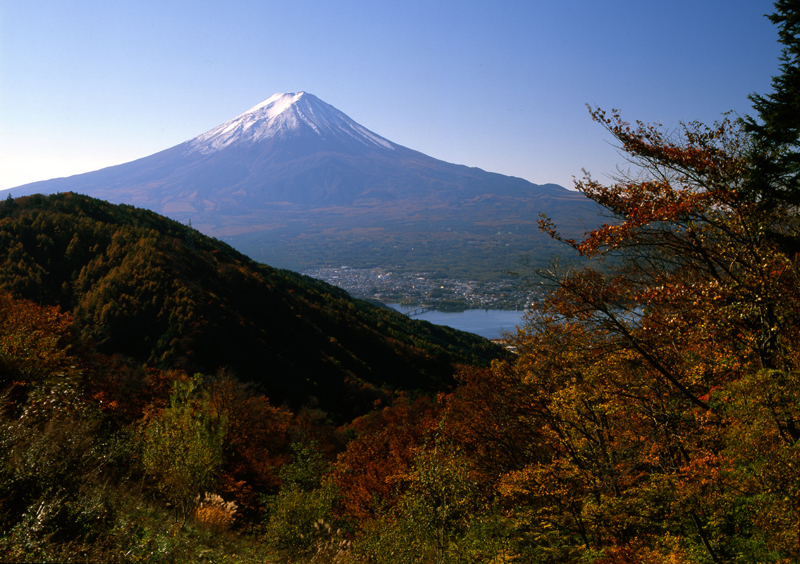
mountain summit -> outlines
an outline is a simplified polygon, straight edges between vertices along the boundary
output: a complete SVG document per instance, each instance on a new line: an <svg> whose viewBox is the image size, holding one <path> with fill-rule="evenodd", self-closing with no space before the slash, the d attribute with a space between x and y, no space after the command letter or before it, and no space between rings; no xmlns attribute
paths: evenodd
<svg viewBox="0 0 800 564"><path fill-rule="evenodd" d="M138 160L79 175L33 183L9 190L12 196L73 191L109 201L146 208L192 225L209 234L224 238L247 254L276 266L299 269L330 264L377 265L389 264L420 268L428 264L463 263L463 257L480 261L480 248L496 263L496 250L483 245L487 237L510 236L515 240L498 242L516 262L521 250L532 250L530 237L540 235L534 225L540 213L566 218L567 227L580 225L579 220L594 216L594 205L581 195L553 184L537 185L521 179L445 162L392 142L371 131L310 93L277 93L229 121L179 145ZM408 253L397 249L418 249L410 263ZM469 253L453 252L453 246L465 249L469 246Z"/></svg>
<svg viewBox="0 0 800 564"><path fill-rule="evenodd" d="M328 143L335 141L346 143L356 141L370 148L395 149L393 144L363 127L338 110L313 95L303 92L274 95L237 117L197 137L189 142L190 150L206 154L221 150L227 147L259 143L271 138L286 139L297 136L316 135L322 140Z"/></svg>

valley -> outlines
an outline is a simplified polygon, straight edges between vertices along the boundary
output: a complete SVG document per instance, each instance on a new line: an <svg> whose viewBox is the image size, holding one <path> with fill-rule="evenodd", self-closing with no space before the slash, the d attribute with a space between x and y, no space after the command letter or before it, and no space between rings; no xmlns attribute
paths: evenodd
<svg viewBox="0 0 800 564"><path fill-rule="evenodd" d="M518 199L511 199L488 214L479 208L468 213L457 209L436 211L436 218L419 204L395 203L392 210L377 214L354 210L340 213L335 219L327 217L326 212L264 212L281 218L288 224L239 234L220 236L224 241L257 261L281 268L304 272L314 269L336 268L343 265L358 269L380 268L403 273L429 272L433 277L498 283L508 279L509 273L545 266L556 256L563 255L565 246L554 241L541 232L536 223L539 213L534 204ZM575 196L565 190L566 196L558 207L551 201L549 212L568 234L576 236L583 232L584 225L569 214Z"/></svg>

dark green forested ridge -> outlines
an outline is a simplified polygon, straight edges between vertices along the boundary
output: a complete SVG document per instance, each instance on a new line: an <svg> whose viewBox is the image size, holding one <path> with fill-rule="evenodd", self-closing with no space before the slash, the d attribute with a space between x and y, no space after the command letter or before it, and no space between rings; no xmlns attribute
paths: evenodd
<svg viewBox="0 0 800 564"><path fill-rule="evenodd" d="M491 343L476 336L414 320L351 298L344 291L302 275L258 264L223 243L149 211L68 193L44 197L36 195L0 203L0 290L73 313L77 330L103 352L121 354L152 365L211 373L224 366L243 379L260 383L275 401L287 400L297 405L315 396L332 414L351 416L374 401L380 387L435 390L449 383L456 363L485 364L500 352Z"/></svg>

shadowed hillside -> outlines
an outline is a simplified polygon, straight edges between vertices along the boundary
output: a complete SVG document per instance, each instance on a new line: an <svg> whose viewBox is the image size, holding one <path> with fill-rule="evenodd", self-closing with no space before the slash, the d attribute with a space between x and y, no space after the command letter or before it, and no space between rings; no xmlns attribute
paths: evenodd
<svg viewBox="0 0 800 564"><path fill-rule="evenodd" d="M121 354L152 365L209 373L226 366L243 379L259 383L272 399L298 406L313 398L335 418L348 418L372 405L383 387L434 390L450 384L455 364L485 364L502 352L483 338L408 318L354 299L341 290L311 278L257 264L230 247L181 224L148 211L68 193L45 197L37 195L4 201L0 207L0 290L72 313L81 336L94 342L101 352Z"/></svg>

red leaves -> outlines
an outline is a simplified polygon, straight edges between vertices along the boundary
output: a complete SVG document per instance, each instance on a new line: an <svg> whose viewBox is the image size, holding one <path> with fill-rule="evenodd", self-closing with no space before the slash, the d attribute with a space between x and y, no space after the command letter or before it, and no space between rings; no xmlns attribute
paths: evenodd
<svg viewBox="0 0 800 564"><path fill-rule="evenodd" d="M397 500L396 478L407 473L413 461L417 448L422 444L423 439L436 424L435 407L428 398L422 397L413 402L404 398L400 399L392 406L355 420L349 427L356 436L348 445L346 451L340 455L332 479L343 495L342 505L346 514L353 518L366 521L374 518L380 506L391 507Z"/></svg>
<svg viewBox="0 0 800 564"><path fill-rule="evenodd" d="M744 151L746 144L727 117L710 129L698 123L681 124L678 131L670 134L663 131L660 125L645 125L639 122L634 129L614 111L610 118L600 109L591 110L592 117L606 128L618 142L621 150L631 155L630 162L641 168L641 175L633 177L623 173L612 186L606 186L588 177L576 183L576 188L608 210L616 221L593 231L580 244L566 240L584 256L603 254L636 243L647 229L658 231L664 223L675 226L730 213L723 206L742 205L737 199L737 188L743 182L742 175L747 166ZM553 224L546 220L539 224L544 231L559 238Z"/></svg>
<svg viewBox="0 0 800 564"><path fill-rule="evenodd" d="M610 132L618 142L621 150L663 170L671 170L685 175L685 179L697 182L704 178L710 180L730 171L733 166L742 162L740 155L748 140L738 135L737 128L728 117L710 127L698 122L680 123L675 132L666 132L660 124L646 124L637 121L636 127L632 128L629 123L622 120L618 111L614 109L611 117L607 117L603 110L590 108L591 117Z"/></svg>

